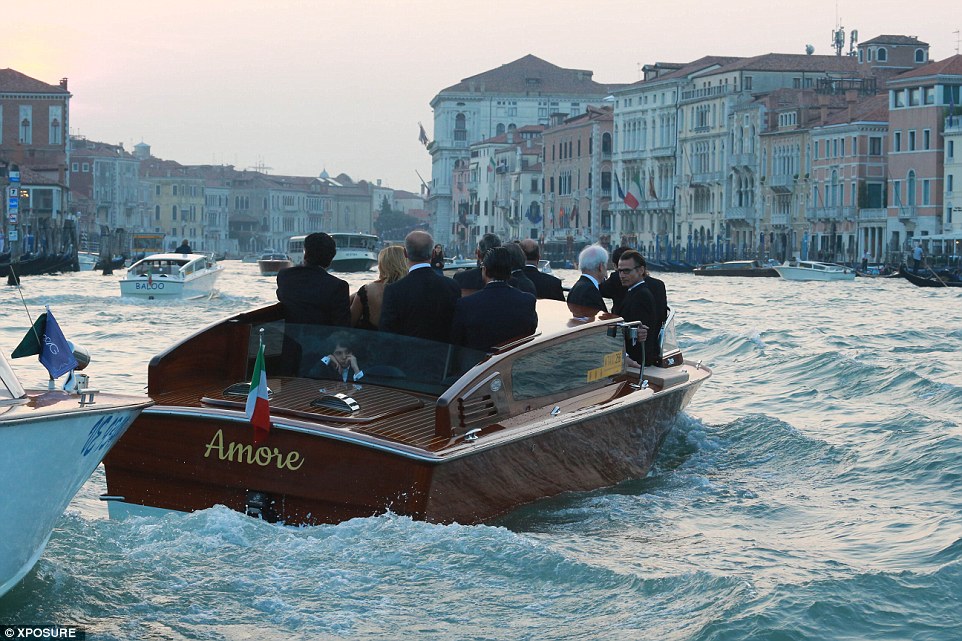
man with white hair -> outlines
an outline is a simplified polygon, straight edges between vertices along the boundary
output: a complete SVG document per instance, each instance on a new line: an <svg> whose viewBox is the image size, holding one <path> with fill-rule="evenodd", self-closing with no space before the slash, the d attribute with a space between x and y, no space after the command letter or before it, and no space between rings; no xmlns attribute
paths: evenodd
<svg viewBox="0 0 962 641"><path fill-rule="evenodd" d="M582 275L569 292L567 299L570 310L578 316L585 316L585 311L590 310L608 312L598 285L607 278L608 251L601 246L596 244L586 247L580 252L578 263Z"/></svg>

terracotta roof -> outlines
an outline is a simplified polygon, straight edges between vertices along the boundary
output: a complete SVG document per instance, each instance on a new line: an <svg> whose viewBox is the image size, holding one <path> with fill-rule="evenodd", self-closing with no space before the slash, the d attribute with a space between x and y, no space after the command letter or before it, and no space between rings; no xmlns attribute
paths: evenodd
<svg viewBox="0 0 962 641"><path fill-rule="evenodd" d="M651 85L668 80L673 80L682 79L694 73L716 66L723 66L744 59L740 57L726 56L712 56L710 55L682 65L678 69L646 81L642 80L627 86L633 88L644 85Z"/></svg>
<svg viewBox="0 0 962 641"><path fill-rule="evenodd" d="M562 68L529 54L519 59L501 66L464 79L459 83L443 89L439 94L452 93L468 93L474 91L489 93L546 95L557 94L592 97L607 95L612 89L623 85L606 85L592 81L593 71Z"/></svg>
<svg viewBox="0 0 962 641"><path fill-rule="evenodd" d="M880 35L867 41L858 44L862 45L875 44L908 45L914 45L927 46L929 44L918 40L917 36L893 35Z"/></svg>
<svg viewBox="0 0 962 641"><path fill-rule="evenodd" d="M721 73L733 71L770 71L829 72L848 72L853 73L857 71L857 62L855 58L848 56L791 54L769 53L753 57L741 59L726 65L713 73Z"/></svg>
<svg viewBox="0 0 962 641"><path fill-rule="evenodd" d="M853 107L851 116L847 109L834 113L826 119L825 125L832 125L859 122L888 122L889 118L888 97L885 93L860 99Z"/></svg>
<svg viewBox="0 0 962 641"><path fill-rule="evenodd" d="M30 77L12 69L9 68L5 69L0 69L0 93L53 93L69 95L68 91L58 85L52 85Z"/></svg>
<svg viewBox="0 0 962 641"><path fill-rule="evenodd" d="M957 54L953 56L940 61L932 62L923 66L905 72L891 79L888 84L897 84L906 79L911 78L945 75L962 76L962 55Z"/></svg>

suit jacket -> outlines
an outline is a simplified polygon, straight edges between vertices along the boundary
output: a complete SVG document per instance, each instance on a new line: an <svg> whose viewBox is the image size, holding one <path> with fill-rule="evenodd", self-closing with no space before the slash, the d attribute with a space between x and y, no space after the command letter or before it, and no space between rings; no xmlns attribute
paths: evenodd
<svg viewBox="0 0 962 641"><path fill-rule="evenodd" d="M494 346L513 339L533 334L537 328L536 299L534 295L515 289L503 281L492 281L476 293L457 301L451 332L451 343L487 352Z"/></svg>
<svg viewBox="0 0 962 641"><path fill-rule="evenodd" d="M586 307L607 312L608 310L601 293L591 280L583 274L568 293L567 302L571 305Z"/></svg>
<svg viewBox="0 0 962 641"><path fill-rule="evenodd" d="M537 299L537 290L535 285L532 281L522 269L511 271L511 277L508 282L509 285L519 290L530 294Z"/></svg>
<svg viewBox="0 0 962 641"><path fill-rule="evenodd" d="M427 339L440 342L448 342L455 304L460 297L460 288L454 280L439 274L430 267L421 267L410 272L403 278L385 287L382 303L379 330L388 332Z"/></svg>
<svg viewBox="0 0 962 641"><path fill-rule="evenodd" d="M350 304L348 283L330 274L324 269L318 266L302 264L278 271L276 295L284 307L285 318L288 323L350 326Z"/></svg>
<svg viewBox="0 0 962 641"><path fill-rule="evenodd" d="M620 309L625 297L627 293L627 289L622 285L618 272L614 271L608 278L598 286L603 297L608 298L612 300L612 311L617 314L620 314Z"/></svg>
<svg viewBox="0 0 962 641"><path fill-rule="evenodd" d="M664 282L659 279L652 277L650 274L645 276L644 285L652 294L659 320L659 328L663 325L667 319L669 308L668 309L666 289Z"/></svg>
<svg viewBox="0 0 962 641"><path fill-rule="evenodd" d="M479 290L484 288L484 284L480 267L477 267L455 273L453 278L461 290Z"/></svg>
<svg viewBox="0 0 962 641"><path fill-rule="evenodd" d="M540 271L536 266L530 265L524 266L524 272L534 284L537 292L538 299L549 299L563 301L565 300L561 279L550 274L546 274Z"/></svg>
<svg viewBox="0 0 962 641"><path fill-rule="evenodd" d="M632 345L626 338L626 351L631 358L637 362L652 366L660 357L659 334L660 324L655 301L650 290L641 284L639 284L627 292L621 308L621 316L627 321L640 321L648 328L646 341ZM642 353L642 344L645 348Z"/></svg>

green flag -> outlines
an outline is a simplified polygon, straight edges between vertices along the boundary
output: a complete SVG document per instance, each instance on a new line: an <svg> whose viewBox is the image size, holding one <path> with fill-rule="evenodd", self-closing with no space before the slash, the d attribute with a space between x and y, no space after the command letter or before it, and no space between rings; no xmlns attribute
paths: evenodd
<svg viewBox="0 0 962 641"><path fill-rule="evenodd" d="M19 344L11 354L11 358L19 358L34 355L39 355L41 351L42 338L45 334L47 313L45 312L38 317L33 326L26 334Z"/></svg>

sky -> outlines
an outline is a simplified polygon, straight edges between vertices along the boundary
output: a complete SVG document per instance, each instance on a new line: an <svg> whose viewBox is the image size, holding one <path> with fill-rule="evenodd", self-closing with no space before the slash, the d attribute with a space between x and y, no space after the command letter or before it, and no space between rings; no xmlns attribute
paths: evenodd
<svg viewBox="0 0 962 641"><path fill-rule="evenodd" d="M7 17L0 43L0 64L53 85L69 78L72 134L107 143L149 144L155 156L188 164L226 164L284 175L313 176L324 170L415 192L431 177L430 155L418 141L419 121L433 139L433 114L429 102L439 91L464 79L531 54L562 67L589 69L600 83L637 82L641 65L656 62L687 62L705 55L753 56L771 52L802 53L812 43L816 54L830 54L833 28L857 29L862 42L882 34L913 35L930 44L930 58L935 61L956 54L962 12L947 12L947 0L813 0L791 3L751 0L710 3L700 0L585 0L454 2L447 0L230 0L97 1L49 0L21 3Z"/></svg>

